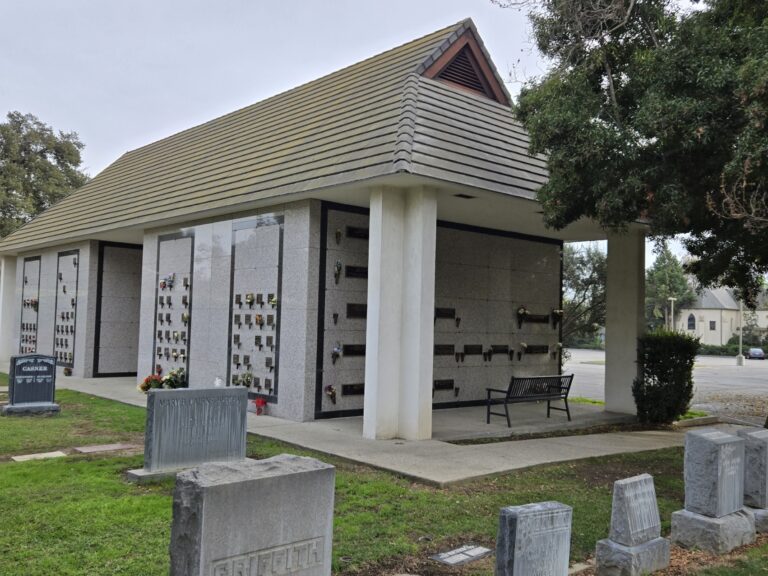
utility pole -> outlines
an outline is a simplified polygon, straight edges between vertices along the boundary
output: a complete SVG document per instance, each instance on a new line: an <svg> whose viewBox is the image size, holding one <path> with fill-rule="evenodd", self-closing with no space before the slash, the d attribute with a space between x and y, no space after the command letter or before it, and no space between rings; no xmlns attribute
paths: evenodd
<svg viewBox="0 0 768 576"><path fill-rule="evenodd" d="M744 366L744 359L742 347L743 345L743 304L741 300L739 302L739 352L736 359L737 366Z"/></svg>
<svg viewBox="0 0 768 576"><path fill-rule="evenodd" d="M674 319L674 302L675 302L677 298L673 297L669 297L668 299L670 302L671 307L670 316L670 330L673 331L675 330Z"/></svg>

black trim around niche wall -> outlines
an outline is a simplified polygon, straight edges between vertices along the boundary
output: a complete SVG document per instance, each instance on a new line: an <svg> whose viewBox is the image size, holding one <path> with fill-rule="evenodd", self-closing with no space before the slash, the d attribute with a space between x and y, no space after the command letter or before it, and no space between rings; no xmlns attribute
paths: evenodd
<svg viewBox="0 0 768 576"><path fill-rule="evenodd" d="M96 297L96 307L94 333L93 362L93 377L119 377L136 376L137 372L103 373L99 371L99 356L101 332L101 327L103 283L103 274L104 252L106 247L122 248L138 250L143 252L143 245L105 241L99 241L97 268Z"/></svg>
<svg viewBox="0 0 768 576"><path fill-rule="evenodd" d="M343 212L361 214L371 214L368 208L325 201L321 201L320 247L318 302L317 343L315 400L315 419L325 419L363 415L363 409L328 411L322 411L324 359L326 269L328 234L328 211L333 210ZM441 220L437 220L436 226L451 229L559 246L560 250L560 306L562 310L563 294L562 273L563 269L562 254L564 242L562 240L521 233L493 229ZM444 409L485 405L485 399L436 403L431 404L433 409ZM559 325L559 341L562 341L562 321ZM563 370L559 366L558 373Z"/></svg>
<svg viewBox="0 0 768 576"><path fill-rule="evenodd" d="M21 339L24 313L23 315L25 295L27 283L26 278L27 278L26 267L28 262L38 261L38 279L36 297L38 304L38 309L36 310L35 327L35 344L33 353L38 353L38 344L40 308L40 290L42 271L42 263L41 256L26 257L23 259L22 274L22 284L21 299L20 303L21 309L19 327L19 353L22 354L22 344Z"/></svg>
<svg viewBox="0 0 768 576"><path fill-rule="evenodd" d="M191 238L190 247L189 278L190 278L188 299L189 321L187 325L187 352L185 366L185 373L188 386L190 379L190 372L189 367L191 356L191 340L193 320L194 265L195 243L195 234L194 230L186 230L178 232L160 235L157 238L155 276L155 287L152 306L153 306L153 316L152 345L150 357L152 360L150 374L155 374L156 353L157 341L157 311L159 291L159 276L160 250L162 242L187 238Z"/></svg>
<svg viewBox="0 0 768 576"><path fill-rule="evenodd" d="M57 261L55 291L55 298L53 324L53 356L56 357L56 328L59 315L58 307L59 305L59 286L60 282L59 278L61 258L72 255L76 255L77 269L75 281L75 302L74 311L75 317L73 322L74 332L72 336L72 363L61 362L56 358L56 365L64 367L73 368L74 366L78 332L77 328L78 310L79 303L78 298L80 263L80 249L74 249L72 250L64 251L57 253Z"/></svg>
<svg viewBox="0 0 768 576"><path fill-rule="evenodd" d="M265 394L249 390L248 399L264 398L269 403L278 404L280 361L279 363L281 321L283 264L284 228L284 215L270 213L232 222L230 269L230 278L227 357L227 369L225 386L231 386L231 380L234 301L234 286L236 251L236 231L252 229L264 226L279 225L278 238L278 265L276 294L277 304L275 311L275 323L273 365L273 394Z"/></svg>

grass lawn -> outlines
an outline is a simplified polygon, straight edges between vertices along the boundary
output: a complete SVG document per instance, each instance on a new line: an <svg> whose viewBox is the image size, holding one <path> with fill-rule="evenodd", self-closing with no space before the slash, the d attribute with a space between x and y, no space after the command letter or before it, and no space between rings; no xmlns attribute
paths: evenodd
<svg viewBox="0 0 768 576"><path fill-rule="evenodd" d="M285 452L316 456L337 466L334 536L334 572L345 575L378 575L391 569L423 575L458 574L465 576L489 576L494 572L490 559L461 570L441 568L425 560L427 552L442 551L469 541L493 548L499 507L554 499L574 506L572 558L577 561L593 553L595 541L607 535L610 516L612 481L646 471L654 475L665 532L671 512L681 507L683 496L681 448L586 460L519 471L443 489L418 484L381 471L307 452L264 438L249 436L248 455L259 459ZM146 576L168 574L168 545L170 534L172 481L141 488L123 481L122 471L141 466L141 457L71 456L53 460L22 463L0 462L0 517L4 518L0 532L0 574L105 574ZM24 453L31 445L42 451L79 444L139 440L145 414L141 409L62 390L58 397L63 409L60 416L44 418L0 418L1 455ZM764 563L768 548L752 550L746 562ZM706 574L742 574L714 571ZM744 574L761 574L746 568Z"/></svg>

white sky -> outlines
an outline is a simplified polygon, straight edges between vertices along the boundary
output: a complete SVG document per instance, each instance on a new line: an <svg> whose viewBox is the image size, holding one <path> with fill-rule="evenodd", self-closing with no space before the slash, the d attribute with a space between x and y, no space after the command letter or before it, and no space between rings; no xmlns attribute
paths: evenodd
<svg viewBox="0 0 768 576"><path fill-rule="evenodd" d="M77 132L85 144L83 168L92 177L125 152L291 88L471 16L500 73L520 80L541 74L545 68L530 39L530 29L525 15L516 10L500 8L485 0L0 0L0 20L3 24L0 54L0 117L13 110L32 114L58 130ZM507 88L515 95L521 84L513 82Z"/></svg>

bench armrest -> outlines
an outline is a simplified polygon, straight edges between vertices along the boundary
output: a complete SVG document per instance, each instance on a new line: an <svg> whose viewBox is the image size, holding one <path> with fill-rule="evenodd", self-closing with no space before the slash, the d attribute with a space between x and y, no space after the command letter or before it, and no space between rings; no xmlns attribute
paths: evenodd
<svg viewBox="0 0 768 576"><path fill-rule="evenodd" d="M492 392L504 394L506 395L508 391L508 390L497 389L491 388L486 388L486 390L489 394Z"/></svg>

